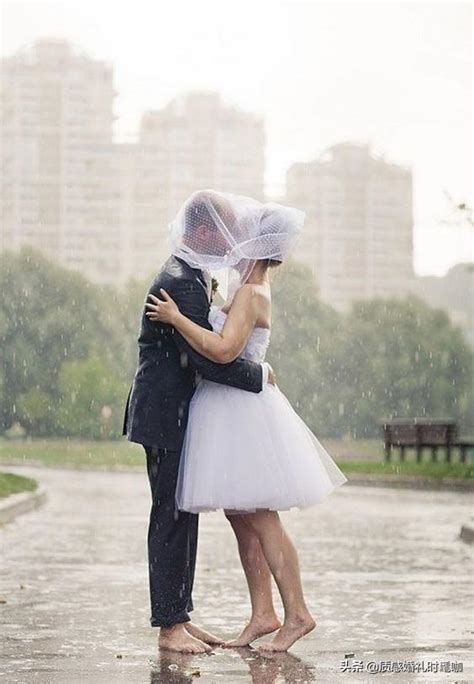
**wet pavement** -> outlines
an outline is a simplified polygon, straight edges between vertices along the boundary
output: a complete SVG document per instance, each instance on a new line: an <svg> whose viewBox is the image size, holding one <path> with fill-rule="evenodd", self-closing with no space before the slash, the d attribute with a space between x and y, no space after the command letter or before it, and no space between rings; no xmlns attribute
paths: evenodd
<svg viewBox="0 0 474 684"><path fill-rule="evenodd" d="M276 684L283 682L381 681L474 682L473 566L474 548L458 539L461 525L471 518L472 496L466 493L419 491L345 485L315 508L281 515L298 546L308 604L319 622L314 632L294 646L290 653L262 657L253 649L234 651L217 649L213 655L185 656L157 653L158 629L150 627L146 543L150 498L146 472L108 472L34 467L2 466L2 470L34 477L49 491L45 505L0 528L1 562L0 578L1 622L0 682L9 683L179 683L204 682ZM236 635L248 615L247 591L232 533L221 513L201 514L199 554L195 590L194 621L227 638ZM384 664L420 670L419 672L368 674ZM453 669L463 662L463 672L431 672L427 669L445 668L448 662ZM345 673L340 666L347 654L354 654Z"/></svg>

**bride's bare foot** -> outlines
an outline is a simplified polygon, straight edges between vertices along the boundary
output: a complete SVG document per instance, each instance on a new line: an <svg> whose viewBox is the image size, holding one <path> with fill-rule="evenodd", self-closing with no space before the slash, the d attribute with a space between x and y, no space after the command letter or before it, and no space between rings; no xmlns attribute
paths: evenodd
<svg viewBox="0 0 474 684"><path fill-rule="evenodd" d="M235 639L224 642L224 647L231 648L238 648L247 646L258 638L273 632L281 627L281 623L276 614L268 616L252 616L250 621L239 636Z"/></svg>
<svg viewBox="0 0 474 684"><path fill-rule="evenodd" d="M307 614L290 620L286 620L281 628L275 636L272 641L262 644L258 649L263 652L276 651L286 651L298 640L313 630L317 624L309 613Z"/></svg>
<svg viewBox="0 0 474 684"><path fill-rule="evenodd" d="M211 647L207 644L191 635L186 629L186 623L182 623L171 627L162 627L160 630L159 640L158 644L160 649L184 653L198 654L211 652Z"/></svg>
<svg viewBox="0 0 474 684"><path fill-rule="evenodd" d="M220 645L224 644L224 639L220 638L196 625L188 621L185 625L185 629L194 637L207 644L214 645Z"/></svg>

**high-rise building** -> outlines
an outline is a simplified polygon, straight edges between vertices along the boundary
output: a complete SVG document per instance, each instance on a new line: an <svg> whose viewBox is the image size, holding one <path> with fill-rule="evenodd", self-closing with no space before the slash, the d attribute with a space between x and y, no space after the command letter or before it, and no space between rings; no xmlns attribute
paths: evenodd
<svg viewBox="0 0 474 684"><path fill-rule="evenodd" d="M66 266L80 271L96 282L121 284L131 276L141 278L156 270L169 251L166 235L167 225L187 196L197 189L210 188L262 197L264 170L264 130L262 120L226 103L217 93L199 92L180 95L162 110L143 114L137 143L116 143L112 140L114 91L112 65L92 59L66 41L49 39L39 41L1 60L0 99L1 170L0 179L1 224L0 249L17 249L24 245L36 247Z"/></svg>
<svg viewBox="0 0 474 684"><path fill-rule="evenodd" d="M1 176L1 210L0 249L16 249L26 244L36 247L70 267L94 276L100 261L101 279L107 279L111 252L105 259L104 250L112 245L106 230L116 227L117 205L111 173L115 167L111 160L114 89L112 68L109 64L92 59L66 41L49 39L39 41L1 60L0 96Z"/></svg>
<svg viewBox="0 0 474 684"><path fill-rule="evenodd" d="M348 310L352 301L359 299L405 296L414 277L413 258L412 176L410 170L387 162L372 155L368 145L342 143L329 148L314 162L292 164L287 175L287 202L308 212L305 228L296 256L313 269L321 298L340 310Z"/></svg>
<svg viewBox="0 0 474 684"><path fill-rule="evenodd" d="M162 110L145 112L142 118L135 154L136 165L132 214L133 218L134 272L155 268L170 248L166 240L167 226L185 199L195 190L210 188L262 198L264 177L264 127L261 119L224 102L219 94L211 92L191 92L177 97Z"/></svg>

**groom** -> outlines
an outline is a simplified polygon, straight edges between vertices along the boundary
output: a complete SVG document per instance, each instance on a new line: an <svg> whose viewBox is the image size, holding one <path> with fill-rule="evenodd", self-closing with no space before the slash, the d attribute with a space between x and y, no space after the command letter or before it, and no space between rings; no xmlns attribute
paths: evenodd
<svg viewBox="0 0 474 684"><path fill-rule="evenodd" d="M197 353L174 328L167 324L152 322L143 310L138 340L139 350L138 367L128 396L122 433L131 441L142 444L145 449L152 501L148 531L149 585L151 605L151 627L160 627L159 647L182 652L199 653L212 650L210 645L223 642L190 622L189 612L193 610L192 593L197 549L198 515L175 510L175 496L180 454L188 417L189 404L196 387L197 374L208 380L257 393L262 390L265 382L275 383L270 365L239 359L227 364L214 363ZM172 296L182 313L204 328L213 329L208 321L211 292L210 273L196 267L196 255L223 254L226 246L216 224L216 218L225 220L232 208L212 197L212 213L209 212L209 195L204 192L194 194L186 210L183 242L194 254L193 268L186 261L186 250L180 252L181 257L171 255L152 282L148 292L159 297L161 287Z"/></svg>

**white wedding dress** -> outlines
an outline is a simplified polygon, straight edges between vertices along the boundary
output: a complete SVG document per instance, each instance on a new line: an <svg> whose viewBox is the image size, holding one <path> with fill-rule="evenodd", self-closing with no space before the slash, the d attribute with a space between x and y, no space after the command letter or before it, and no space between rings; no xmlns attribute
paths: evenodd
<svg viewBox="0 0 474 684"><path fill-rule="evenodd" d="M316 437L294 410L285 396L277 387L267 384L261 392L255 393L202 379L199 383L190 404L189 417L181 455L176 493L176 503L179 509L195 513L211 510L224 509L236 512L248 512L260 509L282 510L310 506L318 503L348 480ZM255 327L241 356L256 362L263 362L270 339L270 329ZM208 318L214 330L221 331L227 315L216 307L212 307Z"/></svg>

